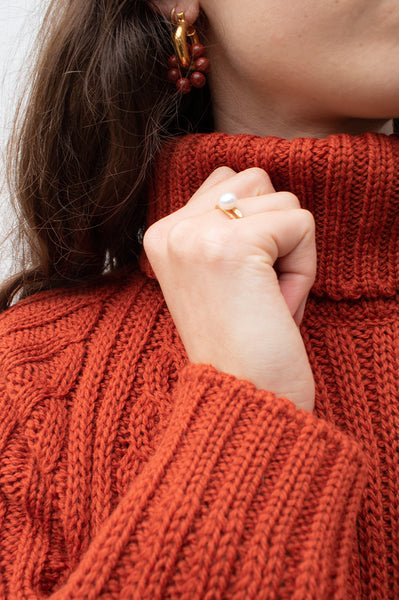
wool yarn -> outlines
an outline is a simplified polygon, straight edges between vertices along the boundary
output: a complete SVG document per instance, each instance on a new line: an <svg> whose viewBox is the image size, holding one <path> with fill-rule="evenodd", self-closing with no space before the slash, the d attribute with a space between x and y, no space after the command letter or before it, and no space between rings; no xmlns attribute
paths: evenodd
<svg viewBox="0 0 399 600"><path fill-rule="evenodd" d="M181 207L217 166L227 165L238 171L254 165L267 170L276 188L293 191L316 216L319 263L317 277L304 317L302 332L315 376L317 390L315 415L296 410L292 403L206 365L190 365L149 264L143 254L140 271L97 285L43 292L24 300L0 316L0 599L108 599L311 599L344 598L385 600L399 598L399 336L398 293L399 137L382 135L332 136L324 140L303 139L293 140L214 134L182 137L167 144L159 158L149 190L149 223Z"/></svg>

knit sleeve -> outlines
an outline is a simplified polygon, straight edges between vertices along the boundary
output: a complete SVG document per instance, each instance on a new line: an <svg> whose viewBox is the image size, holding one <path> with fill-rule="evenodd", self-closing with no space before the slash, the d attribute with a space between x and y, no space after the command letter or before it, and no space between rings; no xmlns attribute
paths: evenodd
<svg viewBox="0 0 399 600"><path fill-rule="evenodd" d="M292 403L256 389L251 384L203 365L189 365L182 370L176 387L173 414L157 450L131 485L128 492L101 527L80 563L63 586L52 595L53 600L109 598L159 599L164 598L194 599L331 598L355 597L348 587L356 544L356 521L366 480L366 462L355 443L332 426L310 414L296 410Z"/></svg>

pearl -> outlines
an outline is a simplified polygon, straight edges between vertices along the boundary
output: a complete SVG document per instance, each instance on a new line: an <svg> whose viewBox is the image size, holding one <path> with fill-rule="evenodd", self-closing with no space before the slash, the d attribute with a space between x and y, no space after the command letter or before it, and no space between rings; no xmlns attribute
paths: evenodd
<svg viewBox="0 0 399 600"><path fill-rule="evenodd" d="M230 210L234 208L235 208L237 202L237 198L235 194L231 192L227 192L223 194L219 198L218 202L218 206L223 210Z"/></svg>

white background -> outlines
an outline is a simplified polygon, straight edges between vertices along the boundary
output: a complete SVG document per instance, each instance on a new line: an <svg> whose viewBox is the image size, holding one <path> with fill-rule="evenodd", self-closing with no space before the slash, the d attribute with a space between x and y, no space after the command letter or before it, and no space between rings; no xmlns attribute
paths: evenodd
<svg viewBox="0 0 399 600"><path fill-rule="evenodd" d="M18 98L23 90L28 68L28 62L31 55L31 50L48 0L0 0L0 279L4 278L12 267L11 253L12 239L5 239L12 228L13 223L7 191L5 187L4 167L5 147Z"/></svg>

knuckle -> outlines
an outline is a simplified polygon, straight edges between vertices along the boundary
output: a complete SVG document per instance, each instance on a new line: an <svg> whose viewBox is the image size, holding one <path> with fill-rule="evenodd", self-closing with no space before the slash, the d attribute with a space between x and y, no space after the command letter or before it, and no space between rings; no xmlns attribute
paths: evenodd
<svg viewBox="0 0 399 600"><path fill-rule="evenodd" d="M303 233L308 235L310 237L315 238L315 222L313 214L309 211L305 209L297 209L298 217L298 223Z"/></svg>
<svg viewBox="0 0 399 600"><path fill-rule="evenodd" d="M221 227L219 224L207 223L206 228L193 227L192 223L183 222L176 224L170 232L167 241L168 253L175 260L179 262L189 262L192 264L212 264L219 263L225 259L233 245L232 235L228 228Z"/></svg>
<svg viewBox="0 0 399 600"><path fill-rule="evenodd" d="M251 167L245 171L246 175L250 180L250 183L255 187L257 192L264 193L264 188L272 185L270 178L266 171L259 167Z"/></svg>
<svg viewBox="0 0 399 600"><path fill-rule="evenodd" d="M229 250L232 245L232 232L228 228L212 225L203 234L199 243L201 259L208 264L212 263L213 264L223 261L230 252Z"/></svg>
<svg viewBox="0 0 399 600"><path fill-rule="evenodd" d="M230 179L236 173L232 169L226 166L222 166L215 169L207 178L203 184L198 190L203 190L204 187L207 188L221 183Z"/></svg>
<svg viewBox="0 0 399 600"><path fill-rule="evenodd" d="M283 192L278 192L278 194L282 201L289 207L296 208L300 208L300 203L298 198L294 193L286 191L281 191Z"/></svg>
<svg viewBox="0 0 399 600"><path fill-rule="evenodd" d="M306 225L308 230L314 233L315 229L315 220L313 214L309 211L305 209L302 209L303 218Z"/></svg>
<svg viewBox="0 0 399 600"><path fill-rule="evenodd" d="M143 239L143 246L145 251L148 256L152 256L156 253L159 248L162 235L162 225L160 220L149 227L145 232Z"/></svg>
<svg viewBox="0 0 399 600"><path fill-rule="evenodd" d="M211 175L212 176L217 177L221 179L224 179L230 177L235 174L235 171L234 171L230 168L226 166L222 166L216 168Z"/></svg>
<svg viewBox="0 0 399 600"><path fill-rule="evenodd" d="M168 232L167 239L166 241L168 254L174 257L178 258L185 255L189 251L192 244L193 235L194 233L191 224L187 218L174 224Z"/></svg>

